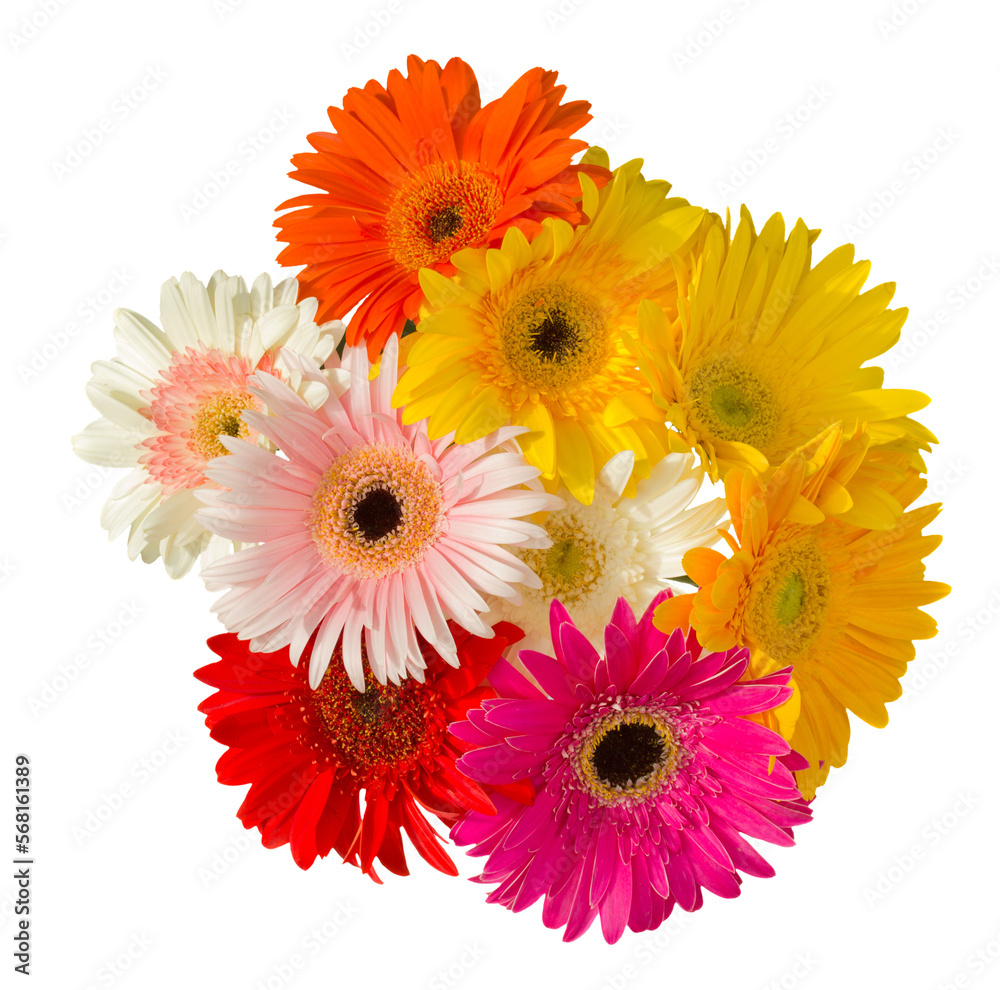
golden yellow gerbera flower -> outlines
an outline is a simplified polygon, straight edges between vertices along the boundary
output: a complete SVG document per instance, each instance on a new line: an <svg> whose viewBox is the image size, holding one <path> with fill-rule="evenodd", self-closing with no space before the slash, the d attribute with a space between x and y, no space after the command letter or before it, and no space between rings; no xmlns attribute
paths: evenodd
<svg viewBox="0 0 1000 990"><path fill-rule="evenodd" d="M788 740L811 764L799 779L810 797L831 766L841 766L846 759L849 734L848 709L874 727L887 724L885 703L900 696L899 678L914 655L913 640L929 638L937 631L934 620L918 608L949 593L948 585L925 581L922 558L938 546L941 538L920 533L941 508L935 504L902 513L890 528L872 529L852 523L852 485L866 470L882 472L884 489L905 509L927 486L900 451L865 450L867 439L862 431L845 438L838 423L789 456L766 484L753 469L732 468L726 476L726 497L736 536L725 535L733 551L730 557L709 549L690 550L683 559L685 570L700 587L696 593L669 600L659 607L655 622L662 628L693 625L705 649L720 651L742 644L753 651L750 677L792 664L801 709Z"/></svg>
<svg viewBox="0 0 1000 990"><path fill-rule="evenodd" d="M669 313L676 308L675 254L689 252L708 214L668 194L669 183L643 179L638 159L621 166L601 191L582 174L582 211L590 221L576 228L560 219L547 219L531 242L516 228L509 229L499 249L466 249L451 256L458 273L451 279L427 268L421 271L421 285L426 301L404 373L394 395L394 405L405 404L404 423L428 417L431 438L455 430L458 442L470 442L509 422L529 428L519 439L526 456L553 490L562 484L584 505L593 499L595 473L619 450L635 451L637 477L644 477L666 451L668 432L662 423L625 418L613 427L604 426L603 411L612 396L644 387L628 344L634 341L639 303L648 297Z"/></svg>
<svg viewBox="0 0 1000 990"><path fill-rule="evenodd" d="M813 266L810 247L819 233L797 220L786 242L783 216L773 215L757 235L745 207L734 237L717 217L689 274L681 267L680 301L676 320L650 303L643 304L639 320L639 362L652 390L655 407L643 395L621 394L610 403L604 418L609 429L633 417L637 408L674 426L672 449L697 451L714 481L734 466L747 466L763 473L833 422L866 421L873 445L911 452L914 466L923 467L918 448L928 449L935 437L907 416L930 401L924 394L911 390L882 388L883 370L861 365L888 349L897 340L908 311L887 309L896 287L888 282L862 292L871 263L853 261L853 245L839 247Z"/></svg>

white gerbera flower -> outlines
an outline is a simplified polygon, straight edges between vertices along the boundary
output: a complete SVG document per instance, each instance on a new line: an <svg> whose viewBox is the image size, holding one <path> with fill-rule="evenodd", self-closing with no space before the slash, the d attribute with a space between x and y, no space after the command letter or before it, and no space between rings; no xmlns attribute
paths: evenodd
<svg viewBox="0 0 1000 990"><path fill-rule="evenodd" d="M542 525L553 544L549 549L516 549L512 551L533 569L541 581L541 589L521 588L521 603L491 598L490 624L505 619L521 627L526 635L516 649L550 650L549 612L552 599L560 599L578 627L599 648L603 649L603 633L618 597L624 597L637 613L645 610L654 597L668 585L670 577L684 574L681 559L690 548L713 545L719 538L718 528L727 513L721 497L689 509L700 488L705 473L692 454L669 454L654 467L649 478L639 481L634 499L622 496L633 467L634 454L625 450L611 458L597 477L593 503L584 505L563 489L558 493L566 502L565 508L550 512Z"/></svg>
<svg viewBox="0 0 1000 990"><path fill-rule="evenodd" d="M178 578L187 573L201 554L213 560L233 549L233 542L212 534L193 518L201 506L194 493L200 489L218 487L203 474L208 460L228 453L219 437L238 437L267 444L241 417L245 409L264 410L247 386L247 378L256 372L271 373L306 395L300 374L292 375L281 356L282 346L322 364L337 344L344 328L340 321L316 326L317 300L307 299L296 305L298 283L291 277L274 287L268 274L259 275L249 292L244 279L216 271L205 286L191 272L163 283L160 303L162 329L134 311L119 308L114 315L118 357L94 363L86 394L102 416L73 438L74 450L83 460L103 466L132 468L113 490L101 513L101 523L113 540L128 528L128 554L149 563L162 556L168 576Z"/></svg>

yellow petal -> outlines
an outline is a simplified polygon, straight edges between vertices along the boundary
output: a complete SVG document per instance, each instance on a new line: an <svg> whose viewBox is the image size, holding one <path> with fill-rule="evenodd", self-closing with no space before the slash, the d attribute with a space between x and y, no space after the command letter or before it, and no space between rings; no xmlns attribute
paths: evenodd
<svg viewBox="0 0 1000 990"><path fill-rule="evenodd" d="M595 477L593 452L587 435L581 425L574 420L560 418L555 421L557 467L565 485L573 496L583 504L588 505L593 501Z"/></svg>
<svg viewBox="0 0 1000 990"><path fill-rule="evenodd" d="M509 422L511 411L506 401L505 393L497 386L489 386L481 391L468 405L456 430L456 443L467 443L485 436Z"/></svg>

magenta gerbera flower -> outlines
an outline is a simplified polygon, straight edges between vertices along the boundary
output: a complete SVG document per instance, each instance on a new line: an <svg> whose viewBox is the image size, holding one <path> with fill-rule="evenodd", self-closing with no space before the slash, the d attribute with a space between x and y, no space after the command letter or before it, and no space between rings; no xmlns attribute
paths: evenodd
<svg viewBox="0 0 1000 990"><path fill-rule="evenodd" d="M346 348L343 363L328 359L326 373L311 363L285 355L295 374L325 386L328 394L318 409L311 408L290 386L272 376L254 375L248 389L271 413L244 412L247 425L272 441L279 454L242 440L222 438L231 455L213 460L205 474L224 489L204 495L200 519L212 532L253 545L207 567L202 573L209 590L230 589L213 607L223 623L256 652L273 652L288 646L295 664L315 632L309 669L309 684L315 689L340 642L344 666L357 691L364 691L364 655L380 684L420 675L426 664L417 633L450 665L459 666L449 620L483 639L494 635L479 614L488 610L483 594L517 597L517 584L541 586L531 569L504 546L550 546L543 528L519 517L563 505L537 484L538 470L528 465L512 440L524 428L506 427L470 444L454 443L452 434L430 441L424 421L405 426L390 401L397 379L397 339L391 338L374 377L364 347Z"/></svg>
<svg viewBox="0 0 1000 990"><path fill-rule="evenodd" d="M543 690L532 684L507 661L500 661L489 677L498 695L452 726L452 732L475 747L457 765L467 776L490 786L529 780L537 795L530 805L496 794L496 816L471 812L452 828L452 838L478 856L489 856L478 882L500 884L486 899L518 912L544 896L543 923L549 928L565 928L564 941L579 937L599 914L605 940L615 943L625 930L654 930L677 905L690 912L702 906L702 887L724 898L739 895L742 873L766 878L774 871L744 836L792 846L792 827L812 817L790 773L802 762L778 734L744 717L771 709L789 698L790 667L756 680L739 681L749 662L746 648L706 654L692 632L661 633L652 623L654 609L670 592L662 592L637 623L628 603L620 597L605 631L605 654L602 658L556 599L549 614L555 657L523 649L518 657Z"/></svg>

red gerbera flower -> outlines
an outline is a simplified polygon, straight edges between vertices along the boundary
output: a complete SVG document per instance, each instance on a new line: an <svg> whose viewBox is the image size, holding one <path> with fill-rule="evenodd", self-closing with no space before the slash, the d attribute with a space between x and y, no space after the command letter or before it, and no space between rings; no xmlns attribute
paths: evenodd
<svg viewBox="0 0 1000 990"><path fill-rule="evenodd" d="M282 230L277 239L289 243L277 259L282 265L307 265L298 278L302 297L315 296L320 302L318 321L342 317L364 299L347 328L348 344L366 340L373 359L391 334L401 332L407 319L416 319L422 295L417 274L423 266L451 275L450 255L463 248L497 243L512 225L530 235L545 216L559 216L574 223L580 222L578 172L581 168L605 177L605 169L571 165L571 157L588 145L570 136L590 119L589 102L560 103L566 87L554 85L558 73L535 67L520 77L503 96L481 108L478 84L470 65L455 57L444 66L410 55L407 76L393 69L385 87L372 79L363 89L349 89L342 106L328 108L335 131L308 135L315 152L294 155L292 177L324 191L290 199L278 208L297 208L274 222Z"/></svg>
<svg viewBox="0 0 1000 990"><path fill-rule="evenodd" d="M339 656L334 657L315 692L308 687L310 643L299 666L292 666L287 649L271 653L254 653L232 633L211 638L207 644L222 659L195 672L195 676L218 690L200 705L213 738L229 747L215 768L221 784L252 784L237 813L246 828L258 827L264 847L273 848L289 842L294 860L303 870L332 850L380 883L372 864L377 858L391 873L408 875L400 829L404 830L421 856L438 870L456 876L457 870L418 805L451 826L466 810L494 811L484 791L454 767L466 746L447 733L447 726L494 693L481 683L506 646L523 635L516 625L497 623L494 639L481 639L453 626L461 667L452 669L427 647L428 666L423 684L410 677L398 685L378 685L366 663L366 691L358 692L352 685ZM364 812L360 806L360 791L366 792Z"/></svg>

